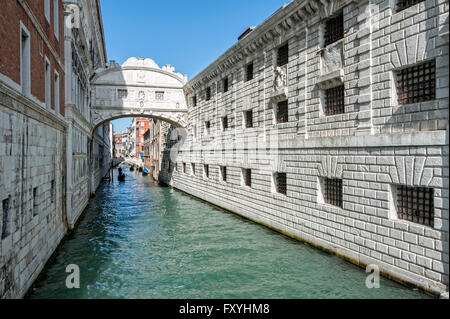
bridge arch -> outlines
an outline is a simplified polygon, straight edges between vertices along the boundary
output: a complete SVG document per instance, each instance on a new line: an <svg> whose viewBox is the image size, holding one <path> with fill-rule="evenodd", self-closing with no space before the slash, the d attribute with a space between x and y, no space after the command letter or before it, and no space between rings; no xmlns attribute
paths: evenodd
<svg viewBox="0 0 450 319"><path fill-rule="evenodd" d="M174 72L174 68L168 65L161 68L152 60L148 58L133 58L120 65L111 60L107 68L96 70L96 74L91 81L91 112L92 134L98 126L108 121L126 117L148 117L158 119L169 123L177 127L187 127L187 104L183 88L187 81L187 76Z"/></svg>

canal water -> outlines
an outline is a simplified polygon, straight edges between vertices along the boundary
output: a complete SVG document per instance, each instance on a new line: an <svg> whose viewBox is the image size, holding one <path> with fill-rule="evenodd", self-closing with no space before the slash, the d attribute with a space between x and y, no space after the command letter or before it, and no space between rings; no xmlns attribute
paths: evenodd
<svg viewBox="0 0 450 319"><path fill-rule="evenodd" d="M368 289L365 284L367 274L364 270L337 257L283 235L170 188L158 186L151 178L126 169L127 177L125 182L119 183L116 172L113 183L103 182L89 204L77 228L60 247L30 293L28 298L390 298L429 298L416 289L407 288L382 277L379 288ZM66 288L66 267L70 264L78 265L80 270L80 289L70 289Z"/></svg>

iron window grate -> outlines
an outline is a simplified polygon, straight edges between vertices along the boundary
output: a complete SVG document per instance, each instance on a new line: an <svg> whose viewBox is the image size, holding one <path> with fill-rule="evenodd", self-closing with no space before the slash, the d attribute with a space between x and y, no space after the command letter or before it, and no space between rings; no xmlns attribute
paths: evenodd
<svg viewBox="0 0 450 319"><path fill-rule="evenodd" d="M398 102L400 105L425 101L434 100L435 98L435 73L435 60L414 66L397 71L397 90Z"/></svg>
<svg viewBox="0 0 450 319"><path fill-rule="evenodd" d="M288 101L282 101L277 104L277 109L276 118L277 124L279 123L283 123L288 122Z"/></svg>
<svg viewBox="0 0 450 319"><path fill-rule="evenodd" d="M206 99L208 102L211 98L211 87L207 87L206 90Z"/></svg>
<svg viewBox="0 0 450 319"><path fill-rule="evenodd" d="M251 63L247 65L246 70L246 81L252 80L253 78L253 63Z"/></svg>
<svg viewBox="0 0 450 319"><path fill-rule="evenodd" d="M227 168L224 166L221 167L222 180L226 182L227 180Z"/></svg>
<svg viewBox="0 0 450 319"><path fill-rule="evenodd" d="M245 186L251 187L251 169L244 169L244 178Z"/></svg>
<svg viewBox="0 0 450 319"><path fill-rule="evenodd" d="M224 93L228 91L229 90L229 86L228 77L226 77L223 81L223 91Z"/></svg>
<svg viewBox="0 0 450 319"><path fill-rule="evenodd" d="M345 113L344 90L344 85L328 89L325 92L325 108L324 112L326 116Z"/></svg>
<svg viewBox="0 0 450 319"><path fill-rule="evenodd" d="M325 40L325 46L326 46L335 42L343 38L344 36L344 30L343 13L342 13L337 16L326 21L324 40Z"/></svg>
<svg viewBox="0 0 450 319"><path fill-rule="evenodd" d="M193 105L194 107L197 106L197 95L194 95L193 98Z"/></svg>
<svg viewBox="0 0 450 319"><path fill-rule="evenodd" d="M325 192L324 193L324 201L325 203L340 207L342 208L342 200L343 196L342 185L342 179L335 179L325 178L324 183Z"/></svg>
<svg viewBox="0 0 450 319"><path fill-rule="evenodd" d="M205 177L208 178L209 178L209 166L210 165L206 164L204 166L205 173Z"/></svg>
<svg viewBox="0 0 450 319"><path fill-rule="evenodd" d="M249 110L245 112L245 127L248 128L252 128L253 126L253 117L252 110Z"/></svg>
<svg viewBox="0 0 450 319"><path fill-rule="evenodd" d="M414 5L420 2L424 1L425 0L397 0L397 12L398 12Z"/></svg>
<svg viewBox="0 0 450 319"><path fill-rule="evenodd" d="M288 63L288 44L286 44L279 48L278 47L277 62L277 66L282 66Z"/></svg>
<svg viewBox="0 0 450 319"><path fill-rule="evenodd" d="M226 131L228 128L228 120L227 116L226 116L222 118L222 126L224 131Z"/></svg>
<svg viewBox="0 0 450 319"><path fill-rule="evenodd" d="M195 175L195 163L191 163L192 170L192 174Z"/></svg>
<svg viewBox="0 0 450 319"><path fill-rule="evenodd" d="M183 172L185 175L186 171L186 163L183 163Z"/></svg>
<svg viewBox="0 0 450 319"><path fill-rule="evenodd" d="M287 193L287 180L286 173L277 173L276 176L276 182L277 192L286 195Z"/></svg>
<svg viewBox="0 0 450 319"><path fill-rule="evenodd" d="M434 227L434 207L433 190L432 188L416 187L411 187L400 185L397 188L397 212L398 218L429 226Z"/></svg>

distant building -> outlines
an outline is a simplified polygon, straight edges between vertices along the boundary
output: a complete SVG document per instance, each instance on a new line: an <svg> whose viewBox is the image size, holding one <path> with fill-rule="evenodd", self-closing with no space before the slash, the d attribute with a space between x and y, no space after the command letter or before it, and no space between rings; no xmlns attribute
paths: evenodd
<svg viewBox="0 0 450 319"><path fill-rule="evenodd" d="M113 157L116 158L120 158L125 157L124 154L124 149L122 135L123 137L123 133L118 133L114 134Z"/></svg>
<svg viewBox="0 0 450 319"><path fill-rule="evenodd" d="M133 119L133 126L135 129L135 145L136 149L135 153L135 157L143 159L144 155L144 135L146 131L150 128L150 119L142 117L138 117Z"/></svg>

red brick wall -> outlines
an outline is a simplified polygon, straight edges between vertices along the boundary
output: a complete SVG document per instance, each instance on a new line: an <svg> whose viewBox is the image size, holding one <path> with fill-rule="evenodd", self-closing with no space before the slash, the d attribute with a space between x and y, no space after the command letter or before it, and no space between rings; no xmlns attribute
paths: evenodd
<svg viewBox="0 0 450 319"><path fill-rule="evenodd" d="M139 125L137 126L136 127L136 157L140 157L140 153L144 153L143 148L144 144L145 143L141 141L145 133L150 127L150 120L147 118L143 118L137 117L135 121L139 121ZM140 126L143 125L140 123L144 123L144 126ZM142 128L143 130L142 134L141 132Z"/></svg>
<svg viewBox="0 0 450 319"><path fill-rule="evenodd" d="M0 73L1 73L20 85L20 21L27 28L30 33L31 75L31 94L43 103L45 100L45 55L51 63L52 97L52 109L55 109L54 92L54 73L55 69L59 73L60 79L60 113L65 116L64 103L64 70L56 62L55 58L47 46L24 9L17 0L1 0L0 21ZM53 23L54 15L53 0L50 1L50 25L47 21L44 14L44 0L37 0L35 1L27 1L28 6L40 25L50 44L54 49L63 67L64 64L64 21L62 1L58 1L59 5L59 40L57 40L54 31Z"/></svg>

